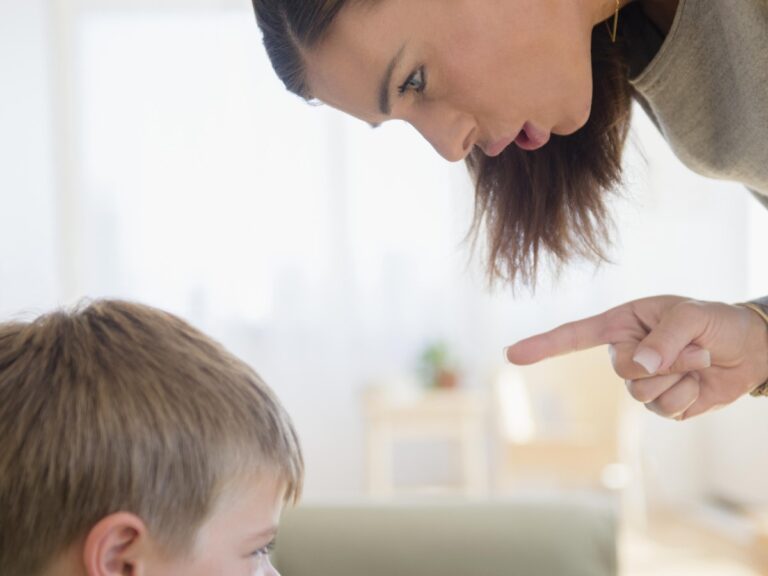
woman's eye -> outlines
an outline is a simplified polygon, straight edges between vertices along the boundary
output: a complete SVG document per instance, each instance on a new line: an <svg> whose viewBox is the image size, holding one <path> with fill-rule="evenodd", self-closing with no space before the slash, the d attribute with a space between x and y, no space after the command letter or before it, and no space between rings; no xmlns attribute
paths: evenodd
<svg viewBox="0 0 768 576"><path fill-rule="evenodd" d="M417 93L422 93L426 87L426 77L424 67L420 67L410 75L402 85L398 87L398 91L401 95L411 90Z"/></svg>

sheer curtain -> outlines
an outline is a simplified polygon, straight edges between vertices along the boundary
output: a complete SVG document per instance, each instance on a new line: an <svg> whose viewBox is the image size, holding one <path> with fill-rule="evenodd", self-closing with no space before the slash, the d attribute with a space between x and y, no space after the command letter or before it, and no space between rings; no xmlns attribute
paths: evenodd
<svg viewBox="0 0 768 576"><path fill-rule="evenodd" d="M175 311L215 334L251 362L282 395L303 431L313 474L332 474L322 484L342 490L359 481L358 457L341 459L342 473L321 464L340 448L349 453L361 431L356 391L368 381L408 373L423 345L434 338L455 339L467 260L459 246L469 224L471 193L463 168L444 164L429 147L402 125L375 130L323 107L314 107L286 94L266 60L251 13L212 6L208 11L86 10L77 15L76 68L78 189L81 217L79 294L125 296Z"/></svg>

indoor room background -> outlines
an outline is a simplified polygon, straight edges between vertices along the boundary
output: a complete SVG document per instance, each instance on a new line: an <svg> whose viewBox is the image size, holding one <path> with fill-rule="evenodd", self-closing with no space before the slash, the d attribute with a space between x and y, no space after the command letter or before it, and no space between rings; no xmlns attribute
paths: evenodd
<svg viewBox="0 0 768 576"><path fill-rule="evenodd" d="M430 351L443 351L455 373L455 389L478 399L484 425L473 449L483 469L471 497L489 498L539 489L575 489L560 473L504 472L505 442L526 444L546 420L551 429L568 409L502 361L502 349L522 337L636 298L667 293L734 303L768 293L768 213L739 185L703 179L684 169L638 107L626 163L626 184L613 201L616 241L609 263L597 268L581 262L568 267L559 278L545 272L535 293L499 285L490 289L482 272L482 242L474 253L466 236L472 220L473 190L463 164L447 164L408 126L392 123L378 129L286 94L266 59L249 2L240 0L0 0L0 319L28 316L87 298L121 296L170 310L210 333L255 367L285 403L302 436L307 466L305 502L375 496L370 436L371 389L413 398L430 387L423 370ZM741 526L720 518L721 502L759 512L768 508L768 460L756 457L755 448L768 446L768 404L746 398L725 410L683 423L667 421L622 400L614 431L619 447L614 465L603 470L596 489L619 494L640 525L651 509L696 517L725 538L748 538ZM394 484L386 490L426 496L452 487L461 463L448 444L423 443L399 449ZM605 416L595 407L594 422Z"/></svg>

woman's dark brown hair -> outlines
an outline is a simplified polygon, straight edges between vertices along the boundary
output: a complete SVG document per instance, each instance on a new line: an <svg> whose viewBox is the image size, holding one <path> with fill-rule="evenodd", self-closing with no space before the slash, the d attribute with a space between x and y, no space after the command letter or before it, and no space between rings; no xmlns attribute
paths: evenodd
<svg viewBox="0 0 768 576"><path fill-rule="evenodd" d="M482 229L487 233L488 277L534 285L540 264L547 261L558 267L574 257L598 261L606 259L604 248L610 237L610 222L606 206L607 194L619 185L622 173L621 158L629 128L632 93L622 41L612 43L607 29L603 25L594 27L592 36L593 90L592 112L588 121L577 133L564 137L553 135L549 144L531 153L510 145L499 157L488 157L476 148L466 160L476 187L475 215L472 232L475 238ZM272 65L288 90L308 100L312 96L307 85L303 53L318 45L329 31L335 17L347 3L375 0L253 0L257 20ZM636 16L637 10L631 6L623 10L623 21Z"/></svg>

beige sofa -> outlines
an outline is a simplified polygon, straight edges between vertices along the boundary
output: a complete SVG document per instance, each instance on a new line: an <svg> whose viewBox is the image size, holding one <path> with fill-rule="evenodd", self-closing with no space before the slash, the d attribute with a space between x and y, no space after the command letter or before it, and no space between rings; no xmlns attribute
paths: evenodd
<svg viewBox="0 0 768 576"><path fill-rule="evenodd" d="M285 576L610 576L617 574L615 513L605 502L585 499L539 497L497 502L458 502L434 501L430 503L365 503L338 505L303 505L284 514L274 558L276 568Z"/></svg>

